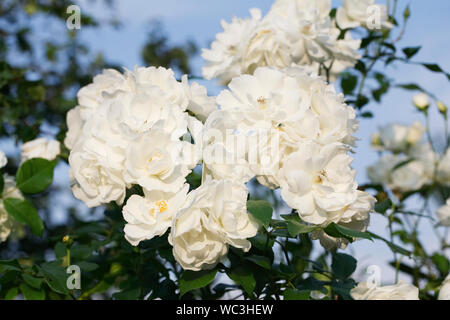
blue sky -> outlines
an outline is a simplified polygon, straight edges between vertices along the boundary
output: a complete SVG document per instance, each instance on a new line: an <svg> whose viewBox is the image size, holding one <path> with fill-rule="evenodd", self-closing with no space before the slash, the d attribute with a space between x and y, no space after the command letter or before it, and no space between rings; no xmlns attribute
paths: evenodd
<svg viewBox="0 0 450 320"><path fill-rule="evenodd" d="M75 2L81 7L81 13L87 12L106 20L115 16L123 23L123 27L117 30L111 27L105 27L93 30L84 27L80 30L82 37L94 51L101 51L109 60L128 68L142 64L140 53L149 31L149 21L156 19L162 21L172 43L182 43L189 39L193 40L201 47L208 47L217 32L221 32L220 19L229 20L235 15L241 17L249 16L248 10L253 7L260 8L265 14L273 1L267 0L168 0L161 1L145 0L117 0L114 10L105 9L99 1L80 0ZM400 12L409 2L412 14L406 33L398 46L403 47L422 45L422 49L413 60L438 63L444 70L450 70L450 61L447 57L450 50L449 36L450 24L448 17L450 10L450 0L409 0L398 0ZM395 121L407 124L416 120L423 121L422 117L411 104L412 92L392 89L380 104L373 103L366 108L376 114L374 119L360 121L360 129L357 135L360 139L356 150L354 166L358 173L357 178L360 183L367 182L365 168L376 160L378 156L369 146L370 134L385 123ZM400 83L416 82L432 92L441 100L450 105L449 83L444 76L431 73L419 66L408 66L396 64L383 71ZM350 246L350 252L354 251L358 258L363 259L358 271L363 273L363 267L373 263L382 266L382 282L391 282L394 274L385 264L393 255L383 242L372 243L365 240ZM374 214L370 229L378 234L386 235L386 223L384 218ZM431 125L433 134L437 136L442 135L443 122L434 109L431 113ZM211 82L201 82L208 87L209 94L217 94L222 88ZM201 75L202 58L197 57L193 60L194 74ZM432 247L436 244L429 239L428 245ZM335 6L341 1L332 1ZM429 235L430 231L426 229L425 234ZM64 168L60 174L64 175Z"/></svg>

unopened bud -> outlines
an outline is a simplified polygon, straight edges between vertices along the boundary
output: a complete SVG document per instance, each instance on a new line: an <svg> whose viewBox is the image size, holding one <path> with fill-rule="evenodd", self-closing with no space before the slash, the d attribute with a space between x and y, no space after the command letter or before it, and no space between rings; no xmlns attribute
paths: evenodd
<svg viewBox="0 0 450 320"><path fill-rule="evenodd" d="M73 240L69 235L65 235L62 239L62 242L68 246L71 246L73 244Z"/></svg>
<svg viewBox="0 0 450 320"><path fill-rule="evenodd" d="M371 135L371 145L376 149L380 149L382 145L380 133L376 132Z"/></svg>
<svg viewBox="0 0 450 320"><path fill-rule="evenodd" d="M440 113L446 115L447 113L447 106L442 103L441 101L437 101L437 106Z"/></svg>
<svg viewBox="0 0 450 320"><path fill-rule="evenodd" d="M430 105L428 96L424 93L422 93L415 95L413 98L413 102L416 108L420 110L421 111L426 111Z"/></svg>

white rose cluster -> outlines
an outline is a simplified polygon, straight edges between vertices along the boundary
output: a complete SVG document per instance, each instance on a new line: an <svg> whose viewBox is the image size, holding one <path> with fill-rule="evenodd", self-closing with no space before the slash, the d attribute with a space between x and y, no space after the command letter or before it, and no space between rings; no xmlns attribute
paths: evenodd
<svg viewBox="0 0 450 320"><path fill-rule="evenodd" d="M349 33L342 37L334 19L330 18L331 0L277 0L264 18L258 9L251 10L251 17L246 19L234 18L231 23L221 22L224 30L208 50L202 52L206 63L203 74L206 79L218 78L229 86L216 97L208 97L205 88L196 83L190 84L186 76L177 82L172 71L161 67L136 68L122 73L112 70L106 70L78 92L78 106L67 114L68 131L64 144L70 149L69 162L74 195L91 207L113 202L124 204L127 189L138 184L144 194L133 194L123 206L125 238L133 245L170 232L168 237L175 258L184 269L197 270L212 268L226 257L230 245L248 252L251 238L257 234L258 224L246 209L248 191L246 183L255 178L262 184L272 189L281 188L281 198L297 212L303 222L318 227L313 236L326 248L345 248L347 241L328 236L322 229L332 223L360 231L366 231L375 199L366 192L359 191L349 153L357 140L354 135L358 127L355 110L344 102L344 97L320 75L325 69L328 80L361 58L357 52L361 41L352 39ZM202 161L202 183L196 190L190 190L185 177Z"/></svg>
<svg viewBox="0 0 450 320"><path fill-rule="evenodd" d="M246 210L247 190L244 184L231 181L207 179L198 190L190 191L185 178L201 160L203 122L217 107L214 98L208 97L205 88L195 83L189 84L185 76L181 82L176 80L172 71L164 68L148 67L127 71L123 74L113 70L106 70L95 78L93 82L79 91L78 96L79 105L68 113L67 120L69 130L64 143L70 150L69 161L74 195L91 207L114 201L121 205L124 201L126 190L134 185L142 186L143 196L133 194L123 207L123 216L126 222L124 230L125 238L134 246L145 240L164 234L171 227L170 243L174 246L174 256L184 269L197 270L213 267L225 256L230 245L246 250L250 250L250 242L246 239L256 235L257 225L250 217ZM189 135L195 142L186 141Z"/></svg>
<svg viewBox="0 0 450 320"><path fill-rule="evenodd" d="M373 208L375 199L367 193L357 190L354 171L351 167L352 158L348 154L355 140L353 135L358 127L354 109L345 104L342 95L336 93L334 87L326 83L322 78L299 67L292 67L282 70L264 67L255 70L254 75L242 75L233 79L217 98L220 109L212 114L206 121L203 145L204 149L204 165L207 172L217 179L227 179L244 182L256 177L259 182L272 189L280 188L282 198L289 206L297 211L301 219L309 224L324 227L333 222L362 231L367 227L369 220L369 213ZM326 248L345 247L346 243L327 236L324 232L317 231L315 235Z"/></svg>
<svg viewBox="0 0 450 320"><path fill-rule="evenodd" d="M91 207L114 201L120 204L124 199L126 189L136 183L148 191L158 191L175 193L181 190L185 182L185 178L200 159L200 152L197 146L181 139L189 133L190 127L197 127L199 121L188 114L188 109L204 117L215 108L214 98L206 96L206 89L196 84L189 85L186 78L181 82L176 80L172 71L164 68L148 67L127 71L123 74L113 70L107 70L95 77L93 83L82 88L78 94L79 105L67 114L68 131L65 141L66 146L71 150L69 158L74 195Z"/></svg>
<svg viewBox="0 0 450 320"><path fill-rule="evenodd" d="M353 39L348 31L342 39L335 19L330 18L331 0L276 0L266 16L263 17L259 9L251 9L249 18L235 18L229 23L222 21L223 32L218 34L210 49L204 49L202 56L206 60L206 65L203 69L203 76L207 79L218 78L222 84L226 84L233 78L242 74L252 74L259 67L267 66L281 69L296 65L307 67L317 72L328 73L331 79L348 67L354 66L360 56L357 52L361 41Z"/></svg>
<svg viewBox="0 0 450 320"><path fill-rule="evenodd" d="M370 180L374 183L383 185L394 191L403 193L418 190L434 181L435 175L436 165L438 157L429 143L423 141L423 136L426 129L419 122L415 122L409 126L396 123L386 125L380 128L379 132L372 135L372 144L375 149L383 153L380 159L375 163L367 168L367 172Z"/></svg>

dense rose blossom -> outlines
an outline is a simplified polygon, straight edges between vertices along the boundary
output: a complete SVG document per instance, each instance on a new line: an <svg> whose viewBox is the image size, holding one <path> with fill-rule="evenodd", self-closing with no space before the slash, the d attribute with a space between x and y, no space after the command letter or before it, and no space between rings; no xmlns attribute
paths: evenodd
<svg viewBox="0 0 450 320"><path fill-rule="evenodd" d="M204 49L202 56L207 61L202 73L206 79L218 78L225 85L235 77L244 74L252 74L257 68L266 66L282 69L294 65L299 65L307 67L317 72L328 73L331 79L348 67L352 67L360 57L357 51L360 45L360 40L352 39L348 32L343 39L339 38L340 32L329 15L331 8L331 0L277 0L264 18L258 9L252 9L250 18L233 18L231 23L222 22L223 32L218 34L210 49Z"/></svg>

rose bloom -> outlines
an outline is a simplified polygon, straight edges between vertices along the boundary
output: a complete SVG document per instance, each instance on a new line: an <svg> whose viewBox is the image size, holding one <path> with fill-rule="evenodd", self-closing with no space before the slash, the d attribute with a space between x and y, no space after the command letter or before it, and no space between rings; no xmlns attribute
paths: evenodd
<svg viewBox="0 0 450 320"><path fill-rule="evenodd" d="M438 209L436 213L437 217L439 221L439 224L445 226L450 227L450 197L448 200L447 198L446 204Z"/></svg>
<svg viewBox="0 0 450 320"><path fill-rule="evenodd" d="M419 295L419 289L412 285L406 283L400 280L397 284L388 286L380 286L372 285L366 282L360 282L357 287L353 288L350 293L354 300L419 300L418 293Z"/></svg>
<svg viewBox="0 0 450 320"><path fill-rule="evenodd" d="M0 151L0 169L6 166L7 162L8 161L6 156L4 152L1 149Z"/></svg>
<svg viewBox="0 0 450 320"><path fill-rule="evenodd" d="M179 210L185 203L187 193L189 189L189 185L185 184L183 188L176 193L169 193L158 191L144 191L145 196L133 195L129 198L123 209L123 216L127 223L124 228L125 237L130 244L134 246L138 245L140 241L152 239L153 237L163 235L171 225L173 219Z"/></svg>
<svg viewBox="0 0 450 320"><path fill-rule="evenodd" d="M44 138L40 138L24 143L21 147L21 161L24 162L32 158L43 158L49 160L54 160L60 153L60 143L55 140L51 140Z"/></svg>
<svg viewBox="0 0 450 320"><path fill-rule="evenodd" d="M251 244L247 239L256 236L258 225L247 212L246 204L248 191L244 184L226 180L213 180L208 177L201 186L188 194L184 207L180 209L172 224L169 241L173 248L173 254L178 263L185 269L197 271L204 269L211 269L226 256L229 244L246 252L250 250Z"/></svg>
<svg viewBox="0 0 450 320"><path fill-rule="evenodd" d="M367 23L369 19L371 14L374 14L379 11L380 13L380 27L385 28L392 28L393 26L388 20L387 8L385 5L375 4L375 0L343 0L342 7L338 8L336 14L336 21L340 28L345 29L352 28L356 28L360 26L368 27ZM376 10L371 10L371 8L375 8Z"/></svg>
<svg viewBox="0 0 450 320"><path fill-rule="evenodd" d="M445 279L439 292L438 299L439 300L450 300L450 275L447 275L447 276Z"/></svg>

